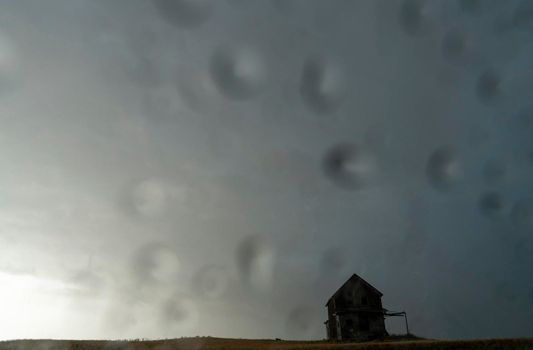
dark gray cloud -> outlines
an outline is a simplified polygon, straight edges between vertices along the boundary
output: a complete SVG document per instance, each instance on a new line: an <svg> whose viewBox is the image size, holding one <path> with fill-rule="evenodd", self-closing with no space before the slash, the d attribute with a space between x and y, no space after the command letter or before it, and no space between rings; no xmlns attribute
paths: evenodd
<svg viewBox="0 0 533 350"><path fill-rule="evenodd" d="M384 307L407 310L413 332L427 337L460 338L532 336L528 322L533 316L531 273L533 244L531 102L532 83L531 8L528 1L493 2L471 1L173 1L31 0L3 2L0 6L0 145L3 169L0 173L0 277L5 338L130 338L205 335L236 337L324 338L325 300L355 271L384 292ZM389 332L401 332L403 325L390 321ZM24 317L29 306L33 318Z"/></svg>

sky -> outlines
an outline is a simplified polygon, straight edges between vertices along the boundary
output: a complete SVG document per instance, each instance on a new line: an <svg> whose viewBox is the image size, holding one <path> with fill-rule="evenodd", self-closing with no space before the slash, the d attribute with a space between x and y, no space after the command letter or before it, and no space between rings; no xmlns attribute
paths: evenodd
<svg viewBox="0 0 533 350"><path fill-rule="evenodd" d="M411 331L419 336L443 339L532 337L533 298L533 3L529 1L430 1L195 0L7 0L0 3L0 317L1 339L31 338L94 339L169 338L195 335L246 338L325 339L326 300L355 272L382 292L385 309L407 312ZM386 319L388 333L404 333L403 319Z"/></svg>

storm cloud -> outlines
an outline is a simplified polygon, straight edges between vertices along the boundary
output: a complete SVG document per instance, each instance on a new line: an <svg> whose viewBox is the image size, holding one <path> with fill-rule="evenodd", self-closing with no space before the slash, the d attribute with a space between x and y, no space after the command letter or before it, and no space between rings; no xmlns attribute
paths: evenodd
<svg viewBox="0 0 533 350"><path fill-rule="evenodd" d="M229 337L314 339L325 337L326 300L354 272L384 293L384 308L407 311L413 333L434 338L530 337L533 314L533 103L533 21L529 1L335 1L51 0L13 0L0 3L0 146L2 170L0 174L0 322L3 338L152 338L206 335ZM390 334L403 332L402 322L386 321Z"/></svg>

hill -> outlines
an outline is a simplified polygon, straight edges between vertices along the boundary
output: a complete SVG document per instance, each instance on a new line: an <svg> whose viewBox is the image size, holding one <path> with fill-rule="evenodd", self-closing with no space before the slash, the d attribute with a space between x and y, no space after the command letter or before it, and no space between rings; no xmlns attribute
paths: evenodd
<svg viewBox="0 0 533 350"><path fill-rule="evenodd" d="M494 350L498 349L513 350L526 350L533 349L533 338L511 339L463 340L397 340L377 341L362 343L315 341L254 340L244 339L231 339L207 337L198 337L194 338L187 338L145 341L138 340L130 341L77 340L17 340L0 342L0 350L200 350L204 349L209 350L301 350L305 349L324 350L429 350Z"/></svg>

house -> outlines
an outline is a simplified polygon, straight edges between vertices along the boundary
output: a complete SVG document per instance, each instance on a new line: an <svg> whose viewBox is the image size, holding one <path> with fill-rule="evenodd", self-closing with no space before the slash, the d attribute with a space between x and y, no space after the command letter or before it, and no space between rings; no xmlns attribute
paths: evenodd
<svg viewBox="0 0 533 350"><path fill-rule="evenodd" d="M385 324L384 320L387 310L382 307L381 298L383 294L363 279L354 273L329 299L326 304L328 311L328 319L325 323L327 330L328 339L333 340L369 340L386 336L388 334L385 328Z"/></svg>

